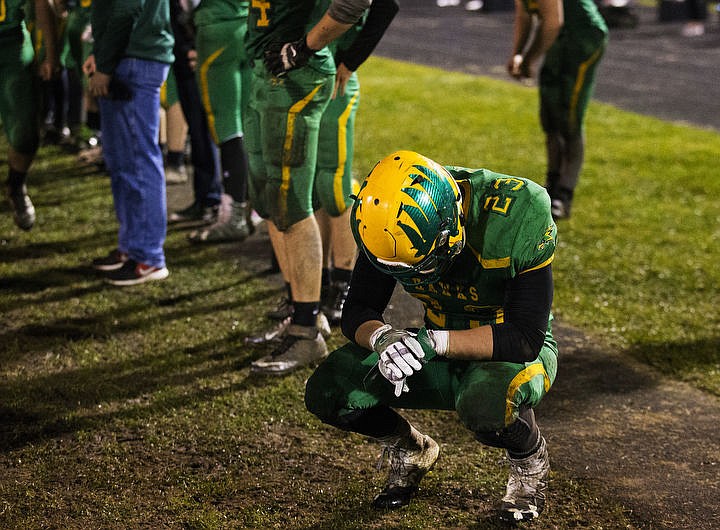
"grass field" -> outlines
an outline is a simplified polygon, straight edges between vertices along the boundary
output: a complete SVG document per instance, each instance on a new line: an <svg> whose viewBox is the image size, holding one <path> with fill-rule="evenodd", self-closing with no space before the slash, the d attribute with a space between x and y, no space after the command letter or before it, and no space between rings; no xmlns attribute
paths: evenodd
<svg viewBox="0 0 720 530"><path fill-rule="evenodd" d="M368 505L385 475L372 469L378 448L358 437L326 428L306 412L301 399L309 368L276 380L250 377L249 363L267 351L243 345L244 336L266 324L263 315L281 292L279 279L262 274L269 263L269 243L262 233L240 246L189 247L183 229L170 228L166 248L171 276L167 281L122 290L106 285L89 267L90 260L114 247L116 228L107 178L53 148L43 149L31 175L30 191L38 210L38 225L27 235L15 228L7 210L0 218L0 528L499 528L490 509L502 493L506 476L500 451L480 447L449 413L415 412L410 415L423 430L431 431L443 448L442 465L427 477L419 501L401 513L377 514ZM571 219L559 223L560 243L555 264L556 292L554 311L559 321L583 330L597 342L647 362L662 372L720 396L719 328L720 182L716 175L720 136L715 132L674 125L593 103L588 114L586 163ZM544 147L537 120L536 91L516 85L373 58L361 70L363 92L356 134L356 170L362 177L379 157L401 148L417 150L443 163L487 168L544 181ZM598 496L592 485L580 483L566 470L554 469L550 507L541 528L621 528L638 524L621 504ZM336 332L330 347L343 343Z"/></svg>

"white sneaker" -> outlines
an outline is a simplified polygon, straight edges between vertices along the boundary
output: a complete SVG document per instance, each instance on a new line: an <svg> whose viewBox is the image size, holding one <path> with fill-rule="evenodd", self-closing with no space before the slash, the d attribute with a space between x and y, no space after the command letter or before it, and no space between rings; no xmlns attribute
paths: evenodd
<svg viewBox="0 0 720 530"><path fill-rule="evenodd" d="M466 3L465 8L466 11L479 11L483 9L484 5L484 1L482 0L471 0Z"/></svg>

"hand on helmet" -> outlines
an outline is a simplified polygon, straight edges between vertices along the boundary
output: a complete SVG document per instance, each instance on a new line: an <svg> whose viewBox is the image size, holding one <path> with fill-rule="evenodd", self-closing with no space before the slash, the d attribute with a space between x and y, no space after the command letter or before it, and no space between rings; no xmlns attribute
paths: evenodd
<svg viewBox="0 0 720 530"><path fill-rule="evenodd" d="M422 369L425 353L422 346L414 333L404 330L393 329L391 326L387 325L380 328L372 335L370 343L374 351L379 354L378 369L383 376L395 386L394 393L396 397L409 390L406 381L407 377Z"/></svg>
<svg viewBox="0 0 720 530"><path fill-rule="evenodd" d="M280 76L293 69L299 68L307 64L310 58L315 52L307 46L306 36L296 41L272 46L267 49L264 54L264 62L268 70L275 76Z"/></svg>

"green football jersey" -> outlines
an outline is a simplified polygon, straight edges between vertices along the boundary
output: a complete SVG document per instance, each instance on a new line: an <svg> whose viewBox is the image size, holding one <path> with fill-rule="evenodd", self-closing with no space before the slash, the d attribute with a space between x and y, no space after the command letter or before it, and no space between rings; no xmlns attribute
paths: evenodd
<svg viewBox="0 0 720 530"><path fill-rule="evenodd" d="M556 226L551 216L549 196L543 187L527 179L497 173L483 169L475 170L449 166L447 168L463 189L463 209L465 217L465 247L439 281L428 285L404 285L405 290L424 304L426 323L431 327L449 329L465 329L504 321L503 309L506 281L525 272L546 266L553 260L556 243Z"/></svg>
<svg viewBox="0 0 720 530"><path fill-rule="evenodd" d="M604 19L598 9L594 0L563 0L563 23L562 32L572 36L577 39L581 39L589 27L593 28L607 34L608 30ZM526 10L530 14L538 14L538 0L522 0Z"/></svg>
<svg viewBox="0 0 720 530"><path fill-rule="evenodd" d="M251 0L248 24L248 36L246 41L249 58L256 60L262 60L265 51L268 47L298 40L304 36L320 19L325 12L320 6L321 0ZM309 61L308 65L318 71L329 74L335 74L335 64L329 49L325 47L314 54Z"/></svg>
<svg viewBox="0 0 720 530"><path fill-rule="evenodd" d="M226 21L247 18L249 9L249 0L202 0L194 12L193 18L195 25L207 25Z"/></svg>

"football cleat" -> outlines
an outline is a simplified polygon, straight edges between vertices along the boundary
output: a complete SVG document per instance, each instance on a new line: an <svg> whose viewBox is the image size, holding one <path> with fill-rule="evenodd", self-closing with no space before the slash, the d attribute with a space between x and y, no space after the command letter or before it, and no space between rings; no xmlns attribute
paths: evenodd
<svg viewBox="0 0 720 530"><path fill-rule="evenodd" d="M523 459L514 459L507 455L510 463L510 472L505 495L501 501L500 510L501 519L512 522L528 521L537 518L544 509L550 466L545 439L541 437L541 445L535 453Z"/></svg>
<svg viewBox="0 0 720 530"><path fill-rule="evenodd" d="M272 353L252 363L251 372L269 375L283 375L305 366L313 366L327 356L328 352L326 344L319 328L315 326L302 326L295 324L290 324L287 328L281 342Z"/></svg>
<svg viewBox="0 0 720 530"><path fill-rule="evenodd" d="M24 231L28 231L32 229L36 219L35 208L27 192L25 184L15 187L8 188L8 198L13 209L13 218L16 225Z"/></svg>
<svg viewBox="0 0 720 530"><path fill-rule="evenodd" d="M385 444L378 468L387 458L390 467L387 480L384 488L373 500L373 507L377 509L393 510L408 505L417 492L422 478L432 469L439 455L439 446L431 437L417 432L413 429L417 436L411 437L411 443Z"/></svg>

